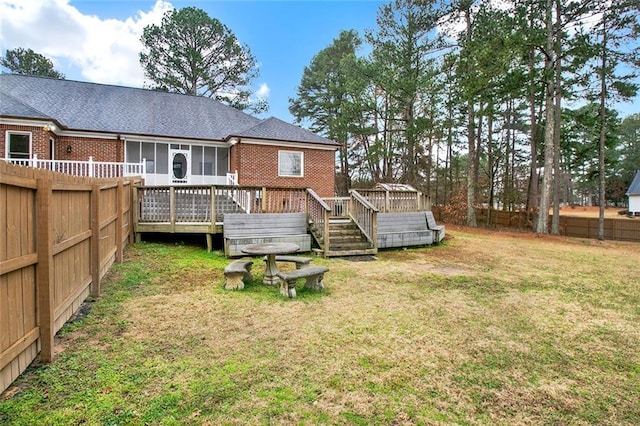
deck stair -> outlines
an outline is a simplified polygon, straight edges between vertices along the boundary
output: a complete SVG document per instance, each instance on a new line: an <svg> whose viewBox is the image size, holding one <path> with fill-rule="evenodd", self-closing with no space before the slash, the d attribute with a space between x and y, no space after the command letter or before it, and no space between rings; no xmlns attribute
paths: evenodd
<svg viewBox="0 0 640 426"><path fill-rule="evenodd" d="M330 247L328 252L324 254L324 240L316 237L316 241L321 248L315 251L327 257L358 256L377 253L377 249L369 242L358 227L352 220L343 218L332 218L329 222L329 235Z"/></svg>

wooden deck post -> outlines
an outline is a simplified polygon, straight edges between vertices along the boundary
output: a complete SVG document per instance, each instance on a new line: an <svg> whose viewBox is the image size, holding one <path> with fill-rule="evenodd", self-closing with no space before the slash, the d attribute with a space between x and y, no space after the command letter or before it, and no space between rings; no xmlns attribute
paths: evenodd
<svg viewBox="0 0 640 426"><path fill-rule="evenodd" d="M134 243L139 243L141 239L140 233L137 232L138 224L140 215L139 196L139 188L135 185L133 180L130 181L131 187L130 204L131 214L131 229L130 242Z"/></svg>
<svg viewBox="0 0 640 426"><path fill-rule="evenodd" d="M54 302L53 286L54 282L53 275L53 242L50 218L52 194L52 181L48 179L37 179L37 211L36 215L37 239L37 254L38 258L37 269L38 309L38 317L41 351L41 361L45 363L51 362L53 357L54 337Z"/></svg>
<svg viewBox="0 0 640 426"><path fill-rule="evenodd" d="M261 208L261 212L263 213L267 211L267 189L266 187L262 187L262 191Z"/></svg>
<svg viewBox="0 0 640 426"><path fill-rule="evenodd" d="M211 225L207 234L206 233L207 252L212 252L213 248L213 241L212 236L215 232L215 224L217 219L216 198L215 192L216 190L215 186L210 186L210 217Z"/></svg>
<svg viewBox="0 0 640 426"><path fill-rule="evenodd" d="M372 237L371 235L373 248L377 251L378 247L377 235L378 231L378 214L375 210L372 213Z"/></svg>
<svg viewBox="0 0 640 426"><path fill-rule="evenodd" d="M384 205L385 211L386 213L390 212L390 203L389 190L385 191L385 201Z"/></svg>
<svg viewBox="0 0 640 426"><path fill-rule="evenodd" d="M170 217L170 232L173 233L175 232L175 222L176 218L175 211L176 206L175 199L175 187L171 185L170 190L169 207L170 213L169 211Z"/></svg>
<svg viewBox="0 0 640 426"><path fill-rule="evenodd" d="M323 225L324 247L324 257L327 257L330 250L330 211L325 210L323 213Z"/></svg>

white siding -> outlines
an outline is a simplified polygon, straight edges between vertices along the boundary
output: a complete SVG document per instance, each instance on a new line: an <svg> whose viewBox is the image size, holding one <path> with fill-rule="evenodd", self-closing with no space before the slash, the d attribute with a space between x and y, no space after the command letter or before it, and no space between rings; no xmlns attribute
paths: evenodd
<svg viewBox="0 0 640 426"><path fill-rule="evenodd" d="M629 195L629 212L638 213L640 213L640 194L636 195Z"/></svg>

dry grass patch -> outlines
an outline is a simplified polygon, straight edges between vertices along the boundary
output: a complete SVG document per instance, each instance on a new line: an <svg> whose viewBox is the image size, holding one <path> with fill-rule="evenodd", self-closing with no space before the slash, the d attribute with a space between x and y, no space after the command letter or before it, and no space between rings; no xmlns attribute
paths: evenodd
<svg viewBox="0 0 640 426"><path fill-rule="evenodd" d="M322 294L301 290L295 300L282 299L277 289L261 285L260 261L254 266L255 280L240 292L222 290L222 269L226 261L218 255L203 255L200 248L136 245L129 250L127 264L118 270L120 282L141 264L145 266L128 283L129 295L114 303L118 290L97 303L86 324L67 334L74 341L54 365L63 370L83 366L96 390L92 400L99 408L73 414L62 411L78 395L62 386L56 392L56 406L41 405L34 411L50 409L66 420L91 422L108 414L122 423L137 424L538 424L636 424L640 422L640 288L640 252L637 245L478 231L452 229L453 238L436 247L382 252L374 262L354 262L343 259L313 260L331 268L325 279L326 291ZM0 418L15 419L8 409L27 404L39 406L24 394L0 403ZM38 388L38 381L26 376L30 387ZM111 288L124 288L114 280Z"/></svg>

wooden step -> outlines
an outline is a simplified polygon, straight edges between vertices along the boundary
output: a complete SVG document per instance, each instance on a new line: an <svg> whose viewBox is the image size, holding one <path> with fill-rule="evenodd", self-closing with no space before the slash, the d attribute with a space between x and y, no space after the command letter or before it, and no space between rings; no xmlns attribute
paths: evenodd
<svg viewBox="0 0 640 426"><path fill-rule="evenodd" d="M328 255L324 253L325 242L323 238L316 239L321 248L313 250L317 253L329 257L336 257L364 255L376 254L377 250L372 248L372 244L368 241L354 222L348 219L332 219L329 224L329 233L328 237L330 242Z"/></svg>

